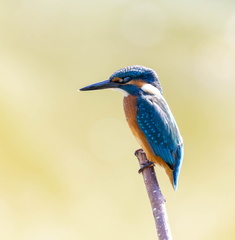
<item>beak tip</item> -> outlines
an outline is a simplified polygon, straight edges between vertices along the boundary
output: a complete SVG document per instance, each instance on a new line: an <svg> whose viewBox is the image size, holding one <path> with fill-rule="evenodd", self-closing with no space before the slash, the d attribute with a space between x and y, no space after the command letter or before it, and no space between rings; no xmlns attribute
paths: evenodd
<svg viewBox="0 0 235 240"><path fill-rule="evenodd" d="M87 89L87 87L84 87L77 90L78 91L80 92L81 91L86 91Z"/></svg>

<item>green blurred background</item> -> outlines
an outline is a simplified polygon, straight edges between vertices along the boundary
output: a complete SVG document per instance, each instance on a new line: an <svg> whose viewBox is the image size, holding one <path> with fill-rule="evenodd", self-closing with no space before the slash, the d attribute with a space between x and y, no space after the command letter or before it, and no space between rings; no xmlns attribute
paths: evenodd
<svg viewBox="0 0 235 240"><path fill-rule="evenodd" d="M182 240L235 239L235 192L234 188L235 176L234 142L235 134L235 116L234 109L235 93L235 1L148 1L129 0L73 1L49 0L35 1L31 0L7 1L1 0L0 5L0 135L0 239L15 240L38 240L145 239L152 240L156 239L154 223L141 175L137 175L138 163L133 153L139 147L126 124L122 108L122 95L113 91L77 92L76 90L89 84L106 79L116 70L129 65L139 64L155 69L158 73L163 89L164 94L175 116L185 142L185 156L180 179L178 191L174 192L163 170L156 168L161 187L167 201L167 209L174 239Z"/></svg>

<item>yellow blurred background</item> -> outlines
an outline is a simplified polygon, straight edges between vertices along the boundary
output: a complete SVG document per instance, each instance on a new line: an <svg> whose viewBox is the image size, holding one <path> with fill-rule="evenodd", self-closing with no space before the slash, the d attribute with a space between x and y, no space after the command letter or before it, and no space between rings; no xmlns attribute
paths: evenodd
<svg viewBox="0 0 235 240"><path fill-rule="evenodd" d="M36 0L4 1L0 2L0 201L0 240L64 240L119 239L152 240L156 239L155 227L141 175L137 175L138 163L133 153L139 147L126 124L122 108L122 95L113 91L77 92L76 90L86 85L106 79L116 70L129 65L139 64L155 69L158 73L163 88L163 92L179 125L185 144L185 155L178 190L174 192L163 170L156 168L160 184L167 202L167 209L174 239L182 240L235 239L235 203L235 156L234 152L235 122L234 104L235 98L235 1L150 1L116 0L86 1Z"/></svg>

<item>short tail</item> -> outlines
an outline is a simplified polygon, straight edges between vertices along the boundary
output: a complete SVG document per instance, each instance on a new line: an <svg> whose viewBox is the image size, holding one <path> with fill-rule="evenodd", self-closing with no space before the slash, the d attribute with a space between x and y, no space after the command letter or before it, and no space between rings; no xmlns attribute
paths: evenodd
<svg viewBox="0 0 235 240"><path fill-rule="evenodd" d="M179 176L182 163L183 159L183 144L179 149L178 147L177 154L177 159L175 167L174 165L174 170L172 172L172 185L175 191L176 189L177 191L178 181Z"/></svg>

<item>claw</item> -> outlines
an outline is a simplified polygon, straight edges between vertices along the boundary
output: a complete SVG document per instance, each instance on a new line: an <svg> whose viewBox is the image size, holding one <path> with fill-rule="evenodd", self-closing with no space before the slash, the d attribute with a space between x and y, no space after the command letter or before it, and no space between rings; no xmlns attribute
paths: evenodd
<svg viewBox="0 0 235 240"><path fill-rule="evenodd" d="M143 170L147 168L153 167L156 165L152 162L150 161L148 162L139 169L138 171L139 175L142 171L143 173ZM137 149L137 151L138 151L138 150Z"/></svg>

